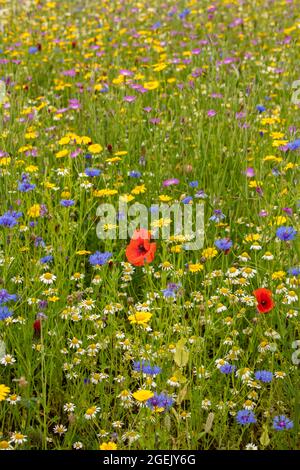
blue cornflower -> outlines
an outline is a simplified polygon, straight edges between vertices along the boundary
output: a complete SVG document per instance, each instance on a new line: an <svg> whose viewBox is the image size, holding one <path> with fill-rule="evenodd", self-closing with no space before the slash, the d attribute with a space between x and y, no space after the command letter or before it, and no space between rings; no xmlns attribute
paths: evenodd
<svg viewBox="0 0 300 470"><path fill-rule="evenodd" d="M74 206L75 202L74 200L72 200L64 199L60 201L60 205L64 207L69 207Z"/></svg>
<svg viewBox="0 0 300 470"><path fill-rule="evenodd" d="M203 191L205 190L200 189L202 190L197 191L195 195L196 198L203 199L207 198L209 196Z"/></svg>
<svg viewBox="0 0 300 470"><path fill-rule="evenodd" d="M272 381L273 377L273 373L269 371L265 370L260 370L255 373L255 377L256 379L261 381L265 383L269 383Z"/></svg>
<svg viewBox="0 0 300 470"><path fill-rule="evenodd" d="M193 199L193 197L192 196L188 196L186 197L180 201L184 204L189 204Z"/></svg>
<svg viewBox="0 0 300 470"><path fill-rule="evenodd" d="M282 415L278 415L280 416L275 416L273 420L273 428L278 431L292 429L293 427L293 421L289 420L286 416Z"/></svg>
<svg viewBox="0 0 300 470"><path fill-rule="evenodd" d="M112 254L113 253L107 252L102 253L98 251L97 251L89 257L89 261L91 265L96 266L98 265L102 266L103 265L111 258Z"/></svg>
<svg viewBox="0 0 300 470"><path fill-rule="evenodd" d="M36 247L40 247L44 248L46 245L42 237L38 236L35 238L34 245Z"/></svg>
<svg viewBox="0 0 300 470"><path fill-rule="evenodd" d="M226 364L222 365L219 369L221 373L226 374L230 374L236 370L236 366L234 366L229 364Z"/></svg>
<svg viewBox="0 0 300 470"><path fill-rule="evenodd" d="M30 46L28 50L29 54L36 54L34 53L38 52L38 47L34 46Z"/></svg>
<svg viewBox="0 0 300 470"><path fill-rule="evenodd" d="M7 211L7 212L3 214L0 218L0 226L11 228L18 224L17 219L19 218L23 215L21 212L11 211Z"/></svg>
<svg viewBox="0 0 300 470"><path fill-rule="evenodd" d="M293 267L288 270L288 274L294 276L299 276L300 274L300 267Z"/></svg>
<svg viewBox="0 0 300 470"><path fill-rule="evenodd" d="M26 181L19 182L18 185L18 190L25 193L35 189L36 187L36 185L35 184L31 184L29 181L25 180Z"/></svg>
<svg viewBox="0 0 300 470"><path fill-rule="evenodd" d="M0 305L3 305L10 301L16 301L17 299L17 298L16 294L9 294L7 290L5 289L1 289L0 292Z"/></svg>
<svg viewBox="0 0 300 470"><path fill-rule="evenodd" d="M252 411L248 410L239 410L236 416L236 420L238 424L242 425L246 425L252 423L256 423L256 419L254 414Z"/></svg>
<svg viewBox="0 0 300 470"><path fill-rule="evenodd" d="M138 171L133 171L135 170L131 171L127 174L131 177L134 178L139 178L141 177L141 173Z"/></svg>
<svg viewBox="0 0 300 470"><path fill-rule="evenodd" d="M219 209L215 209L217 210L214 210L214 214L208 219L215 222L219 222L226 217L222 212L223 211Z"/></svg>
<svg viewBox="0 0 300 470"><path fill-rule="evenodd" d="M48 255L48 256L43 257L40 259L40 263L44 264L49 263L53 261L53 257L52 255Z"/></svg>
<svg viewBox="0 0 300 470"><path fill-rule="evenodd" d="M92 168L86 168L85 171L86 176L95 177L100 175L101 174L101 170Z"/></svg>
<svg viewBox="0 0 300 470"><path fill-rule="evenodd" d="M146 405L152 410L161 412L166 411L172 406L174 401L173 398L164 393L158 394L155 392L153 397L148 400L147 399Z"/></svg>
<svg viewBox="0 0 300 470"><path fill-rule="evenodd" d="M0 306L0 320L4 320L9 317L12 316L13 312L9 310L7 306Z"/></svg>
<svg viewBox="0 0 300 470"><path fill-rule="evenodd" d="M291 150L297 150L300 146L300 139L296 139L296 140L292 142L287 144L288 149Z"/></svg>
<svg viewBox="0 0 300 470"><path fill-rule="evenodd" d="M289 241L293 240L296 236L297 232L292 226L282 226L278 228L276 232L276 236L281 240L284 241Z"/></svg>
<svg viewBox="0 0 300 470"><path fill-rule="evenodd" d="M189 184L189 186L193 188L197 188L199 183L197 182L199 181L191 181Z"/></svg>
<svg viewBox="0 0 300 470"><path fill-rule="evenodd" d="M171 297L175 298L176 297L176 293L181 286L181 284L172 283L168 283L167 288L162 290L164 297L169 298L167 297Z"/></svg>
<svg viewBox="0 0 300 470"><path fill-rule="evenodd" d="M141 372L145 374L154 376L158 375L161 371L161 368L157 366L152 366L151 367L150 362L142 360L143 361L136 361L133 363L133 367L134 371L139 372Z"/></svg>
<svg viewBox="0 0 300 470"><path fill-rule="evenodd" d="M260 113L265 112L263 111L267 111L266 110L265 106L261 105L257 105L256 108L259 112Z"/></svg>
<svg viewBox="0 0 300 470"><path fill-rule="evenodd" d="M230 247L231 249L233 243L232 242L229 238L224 238L222 239L217 239L214 244L219 250L226 251L230 250Z"/></svg>
<svg viewBox="0 0 300 470"><path fill-rule="evenodd" d="M190 13L190 9L186 8L179 14L179 18L181 19L185 19L188 14Z"/></svg>

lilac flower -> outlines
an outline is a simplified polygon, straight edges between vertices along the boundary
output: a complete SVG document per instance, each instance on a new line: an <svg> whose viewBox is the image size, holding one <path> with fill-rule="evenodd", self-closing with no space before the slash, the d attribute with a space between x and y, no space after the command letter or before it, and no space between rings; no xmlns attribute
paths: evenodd
<svg viewBox="0 0 300 470"><path fill-rule="evenodd" d="M296 236L297 232L292 226L282 226L278 228L276 232L276 236L281 240L284 241L289 241L293 240Z"/></svg>
<svg viewBox="0 0 300 470"><path fill-rule="evenodd" d="M208 219L215 222L220 222L222 220L226 217L222 212L220 209L218 209L214 210L214 212L213 216L212 216Z"/></svg>
<svg viewBox="0 0 300 470"><path fill-rule="evenodd" d="M130 103L135 101L136 100L136 96L132 95L127 95L129 96L125 96L123 99L124 101Z"/></svg>
<svg viewBox="0 0 300 470"><path fill-rule="evenodd" d="M101 266L105 264L111 258L112 254L113 253L107 252L102 253L98 251L97 251L89 257L89 261L91 265L96 266Z"/></svg>
<svg viewBox="0 0 300 470"><path fill-rule="evenodd" d="M200 199L204 199L208 197L206 193L205 194L204 190L199 190L195 195L195 197Z"/></svg>
<svg viewBox="0 0 300 470"><path fill-rule="evenodd" d="M211 109L207 111L207 115L208 117L212 117L216 115L217 113L215 110Z"/></svg>
<svg viewBox="0 0 300 470"><path fill-rule="evenodd" d="M256 379L261 381L265 383L269 383L272 381L273 377L273 376L272 372L265 370L260 370L255 373L255 377Z"/></svg>
<svg viewBox="0 0 300 470"><path fill-rule="evenodd" d="M173 398L164 393L158 394L155 392L153 397L148 400L147 400L146 404L151 410L158 411L162 411L160 412L167 411L172 406L174 401Z"/></svg>
<svg viewBox="0 0 300 470"><path fill-rule="evenodd" d="M170 178L172 179L168 179L164 181L162 182L164 183L162 183L164 187L169 187L167 186L175 185L179 184L179 180L176 178Z"/></svg>
<svg viewBox="0 0 300 470"><path fill-rule="evenodd" d="M293 421L289 420L286 416L282 415L278 415L280 416L275 416L273 422L273 428L278 431L293 429Z"/></svg>
<svg viewBox="0 0 300 470"><path fill-rule="evenodd" d="M236 416L236 420L238 424L243 425L251 424L252 423L256 423L256 419L254 414L252 411L248 410L239 410Z"/></svg>
<svg viewBox="0 0 300 470"><path fill-rule="evenodd" d="M227 251L231 248L233 243L232 242L229 238L224 238L222 239L218 239L215 241L215 245L218 249L226 252Z"/></svg>
<svg viewBox="0 0 300 470"><path fill-rule="evenodd" d="M254 177L255 175L255 171L252 167L248 167L245 172L245 175L248 177Z"/></svg>

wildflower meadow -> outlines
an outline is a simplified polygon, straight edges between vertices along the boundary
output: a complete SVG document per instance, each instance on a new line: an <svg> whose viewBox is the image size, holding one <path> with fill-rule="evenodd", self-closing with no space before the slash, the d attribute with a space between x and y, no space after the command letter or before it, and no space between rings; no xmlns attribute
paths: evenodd
<svg viewBox="0 0 300 470"><path fill-rule="evenodd" d="M0 450L294 450L300 449L300 328L299 297L300 277L299 211L300 99L300 24L298 0L21 0L0 0Z"/></svg>

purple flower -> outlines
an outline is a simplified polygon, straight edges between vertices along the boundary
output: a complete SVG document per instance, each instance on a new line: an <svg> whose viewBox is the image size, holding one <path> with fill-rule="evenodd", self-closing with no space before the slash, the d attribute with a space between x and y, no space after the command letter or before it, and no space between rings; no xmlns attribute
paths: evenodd
<svg viewBox="0 0 300 470"><path fill-rule="evenodd" d="M276 232L276 235L280 240L285 241L289 241L293 240L296 236L297 235L297 231L291 226L282 226L278 228Z"/></svg>
<svg viewBox="0 0 300 470"><path fill-rule="evenodd" d="M245 175L248 177L254 177L255 175L255 171L252 167L248 167L245 172Z"/></svg>
<svg viewBox="0 0 300 470"><path fill-rule="evenodd" d="M262 105L257 105L256 108L259 112L260 113L264 112L265 110L266 112L266 108Z"/></svg>
<svg viewBox="0 0 300 470"><path fill-rule="evenodd" d="M199 181L193 181L189 183L189 186L193 188L197 188L199 183L197 182Z"/></svg>
<svg viewBox="0 0 300 470"><path fill-rule="evenodd" d="M141 177L141 173L138 171L133 171L135 170L131 171L127 174L131 177L134 178L139 178Z"/></svg>
<svg viewBox="0 0 300 470"><path fill-rule="evenodd" d="M101 266L105 264L111 258L112 254L113 253L107 252L102 253L98 251L97 251L89 257L89 261L91 265L96 266Z"/></svg>
<svg viewBox="0 0 300 470"><path fill-rule="evenodd" d="M222 210L218 209L214 210L214 212L213 216L212 216L208 219L215 222L219 222L226 217L222 212Z"/></svg>
<svg viewBox="0 0 300 470"><path fill-rule="evenodd" d="M236 420L238 424L242 425L246 425L252 423L256 423L256 419L254 414L252 411L248 410L239 410L236 416Z"/></svg>
<svg viewBox="0 0 300 470"><path fill-rule="evenodd" d="M192 196L188 196L184 198L180 201L184 204L189 204L193 199L193 197Z"/></svg>
<svg viewBox="0 0 300 470"><path fill-rule="evenodd" d="M218 249L226 252L227 251L232 247L232 241L228 238L224 238L222 239L218 239L215 241L215 245Z"/></svg>
<svg viewBox="0 0 300 470"><path fill-rule="evenodd" d="M208 117L212 117L216 115L217 113L215 110L211 109L207 111L207 115Z"/></svg>
<svg viewBox="0 0 300 470"><path fill-rule="evenodd" d="M260 370L255 373L255 377L256 379L261 381L265 383L269 383L272 381L273 377L273 376L272 372L265 370Z"/></svg>
<svg viewBox="0 0 300 470"><path fill-rule="evenodd" d="M294 276L299 276L300 274L300 267L293 267L288 270L288 274Z"/></svg>
<svg viewBox="0 0 300 470"><path fill-rule="evenodd" d="M293 421L289 420L286 416L282 415L278 415L280 416L275 416L273 422L273 428L278 431L293 429Z"/></svg>
<svg viewBox="0 0 300 470"><path fill-rule="evenodd" d="M126 102L130 103L135 101L136 100L136 96L132 95L128 95L126 96L122 99Z"/></svg>
<svg viewBox="0 0 300 470"><path fill-rule="evenodd" d="M164 181L162 182L164 183L162 183L164 187L169 187L167 186L175 185L179 184L180 181L176 178L170 178L172 179L168 179Z"/></svg>

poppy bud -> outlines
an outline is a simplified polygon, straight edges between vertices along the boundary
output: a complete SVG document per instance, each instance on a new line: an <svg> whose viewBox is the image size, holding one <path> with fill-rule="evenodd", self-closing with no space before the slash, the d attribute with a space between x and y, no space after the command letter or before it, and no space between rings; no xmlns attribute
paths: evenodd
<svg viewBox="0 0 300 470"><path fill-rule="evenodd" d="M40 336L41 328L41 321L42 320L38 319L33 323L34 332L35 336Z"/></svg>

